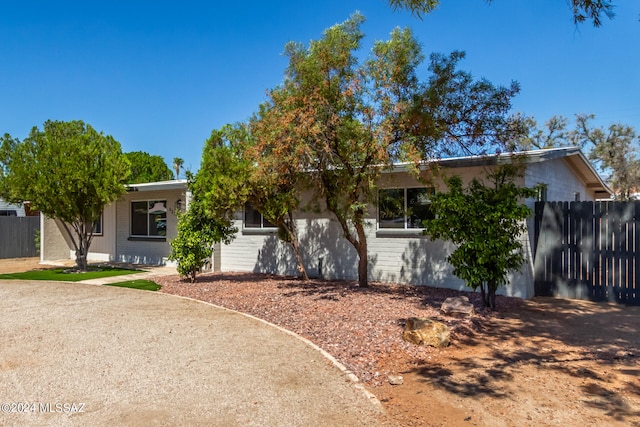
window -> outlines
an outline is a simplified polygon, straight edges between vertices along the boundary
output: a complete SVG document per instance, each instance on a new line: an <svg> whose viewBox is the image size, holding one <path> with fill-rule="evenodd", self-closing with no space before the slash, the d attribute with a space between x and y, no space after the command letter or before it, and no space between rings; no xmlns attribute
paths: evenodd
<svg viewBox="0 0 640 427"><path fill-rule="evenodd" d="M166 237L166 223L167 215L166 200L161 201L156 200L152 201L135 201L131 203L131 236L154 237Z"/></svg>
<svg viewBox="0 0 640 427"><path fill-rule="evenodd" d="M93 235L103 235L103 214L101 214L98 220L93 223Z"/></svg>
<svg viewBox="0 0 640 427"><path fill-rule="evenodd" d="M244 228L276 228L276 226L270 222L266 220L260 212L253 208L250 204L246 204L244 210Z"/></svg>
<svg viewBox="0 0 640 427"><path fill-rule="evenodd" d="M379 228L390 229L410 229L423 228L422 221L426 219L432 219L434 216L431 210L429 196L434 193L434 188L409 188L405 189L390 189L380 190L379 195Z"/></svg>
<svg viewBox="0 0 640 427"><path fill-rule="evenodd" d="M546 202L547 200L547 191L548 185L546 184L538 184L536 188L537 193L536 197L536 201L542 202Z"/></svg>
<svg viewBox="0 0 640 427"><path fill-rule="evenodd" d="M17 216L17 211L15 210L0 210L0 216Z"/></svg>

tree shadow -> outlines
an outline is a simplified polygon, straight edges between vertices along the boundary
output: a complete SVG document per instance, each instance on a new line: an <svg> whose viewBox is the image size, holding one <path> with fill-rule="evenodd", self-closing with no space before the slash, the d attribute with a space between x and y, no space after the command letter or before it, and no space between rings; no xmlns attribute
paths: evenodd
<svg viewBox="0 0 640 427"><path fill-rule="evenodd" d="M446 369L439 362L424 363L413 371L424 381L455 395L479 397L485 396L503 398L508 397L510 387L518 385L514 381L524 369L546 372L553 372L581 380L582 384L577 389L580 397L577 403L589 408L598 410L615 421L640 425L640 412L629 403L629 396L635 396L636 404L640 395L640 383L636 380L640 374L640 333L638 326L640 307L624 307L618 305L548 298L537 298L532 301L527 301L518 309L483 318L481 327L474 330L472 339L457 342L462 351L448 359ZM504 345L475 355L471 345L477 345L484 340ZM502 344L488 336L499 337Z"/></svg>
<svg viewBox="0 0 640 427"><path fill-rule="evenodd" d="M358 255L354 248L343 236L341 229L335 222L328 220L308 220L298 222L301 253L304 265L310 277L315 278L333 280L357 280ZM253 271L257 273L262 273L286 275L297 275L297 263L292 248L280 240L277 235L273 234L264 238ZM371 253L368 257L370 277L377 260L377 255Z"/></svg>

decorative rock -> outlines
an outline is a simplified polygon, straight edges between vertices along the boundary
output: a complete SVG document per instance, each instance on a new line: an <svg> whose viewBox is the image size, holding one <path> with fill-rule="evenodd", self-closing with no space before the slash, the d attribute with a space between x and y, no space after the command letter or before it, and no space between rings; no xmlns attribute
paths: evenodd
<svg viewBox="0 0 640 427"><path fill-rule="evenodd" d="M389 384L392 385L402 385L403 383L403 377L398 375L389 375L388 378Z"/></svg>
<svg viewBox="0 0 640 427"><path fill-rule="evenodd" d="M440 310L446 315L450 315L464 317L473 315L475 312L473 304L471 304L467 296L460 296L458 297L451 297L446 299L443 303Z"/></svg>
<svg viewBox="0 0 640 427"><path fill-rule="evenodd" d="M425 318L418 318L412 317L407 320L402 337L406 341L410 342L417 345L429 345L437 348L449 346L450 332L448 326L441 322Z"/></svg>

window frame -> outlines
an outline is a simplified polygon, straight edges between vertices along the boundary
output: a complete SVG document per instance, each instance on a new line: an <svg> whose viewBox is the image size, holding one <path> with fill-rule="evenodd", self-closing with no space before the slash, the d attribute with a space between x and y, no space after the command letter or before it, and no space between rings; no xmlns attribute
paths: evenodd
<svg viewBox="0 0 640 427"><path fill-rule="evenodd" d="M378 190L377 228L377 231L383 233L400 233L421 234L424 229L422 226L418 227L411 226L412 221L411 219L413 215L411 215L410 210L413 206L409 206L409 191L414 190L424 190L429 197L435 193L435 187L400 187L398 188L384 188ZM402 227L384 226L381 217L381 204L381 193L385 191L402 191ZM425 205L427 209L431 205L430 201Z"/></svg>
<svg viewBox="0 0 640 427"><path fill-rule="evenodd" d="M167 236L167 216L168 210L167 205L168 203L166 199L147 199L143 200L132 200L130 203L129 217L130 221L129 228L129 237L133 239L151 239L166 240ZM165 210L164 215L164 234L150 234L150 226L151 222L150 219L153 214L149 210L158 203L162 203ZM134 203L146 203L146 234L134 234L134 222L133 218L134 214ZM157 226L155 230L159 230Z"/></svg>
<svg viewBox="0 0 640 427"><path fill-rule="evenodd" d="M92 235L95 236L103 236L104 234L104 210L100 215L99 219L92 224Z"/></svg>
<svg viewBox="0 0 640 427"><path fill-rule="evenodd" d="M270 223L269 221L265 219L263 214L252 206L251 204L247 203L243 206L242 217L242 229L243 233L250 234L254 234L271 233L277 232L278 228L275 224ZM247 218L249 211L251 211L255 217L259 215L259 225L248 225ZM250 224L258 224L253 222Z"/></svg>

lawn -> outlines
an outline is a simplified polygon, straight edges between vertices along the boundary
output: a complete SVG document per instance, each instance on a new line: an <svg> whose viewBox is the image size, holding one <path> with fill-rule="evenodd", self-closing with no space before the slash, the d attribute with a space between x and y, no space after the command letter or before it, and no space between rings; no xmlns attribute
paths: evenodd
<svg viewBox="0 0 640 427"><path fill-rule="evenodd" d="M95 270L84 272L76 272L69 269L57 268L58 269L35 270L26 272L5 274L0 275L0 279L38 280L61 281L69 281L74 282L105 277L109 277L132 274L143 272L143 270L136 270L103 266Z"/></svg>
<svg viewBox="0 0 640 427"><path fill-rule="evenodd" d="M140 279L138 280L134 280L110 284L106 284L106 286L126 287L127 288L137 289L151 291L155 291L160 290L161 286L154 282L149 280Z"/></svg>

